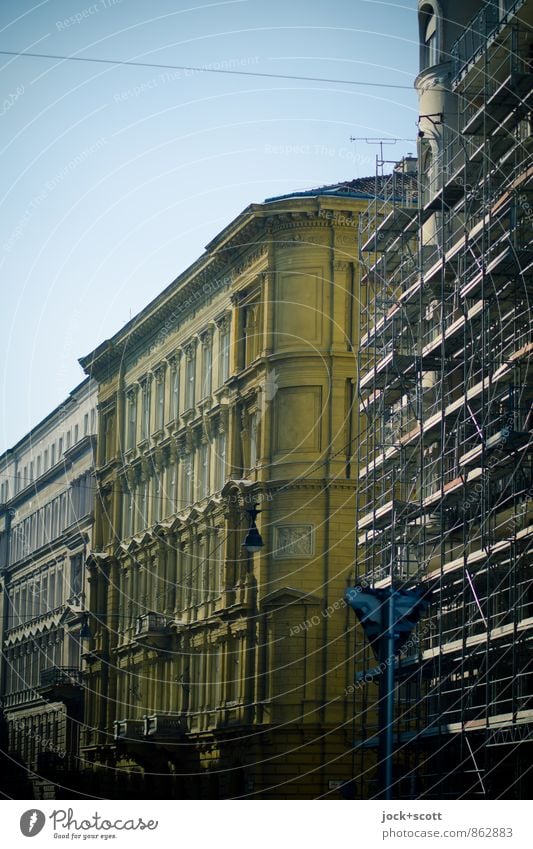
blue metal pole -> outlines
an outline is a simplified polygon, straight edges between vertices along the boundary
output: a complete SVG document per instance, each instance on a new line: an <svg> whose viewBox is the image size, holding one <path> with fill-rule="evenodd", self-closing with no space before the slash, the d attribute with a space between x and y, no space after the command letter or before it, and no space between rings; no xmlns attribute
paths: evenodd
<svg viewBox="0 0 533 849"><path fill-rule="evenodd" d="M379 699L379 747L378 751L380 784L380 798L387 800L392 799L393 769L394 701L394 678L395 640L394 636L395 618L394 591L391 586L387 598L383 603L383 632L380 638L380 660L385 667L380 678Z"/></svg>

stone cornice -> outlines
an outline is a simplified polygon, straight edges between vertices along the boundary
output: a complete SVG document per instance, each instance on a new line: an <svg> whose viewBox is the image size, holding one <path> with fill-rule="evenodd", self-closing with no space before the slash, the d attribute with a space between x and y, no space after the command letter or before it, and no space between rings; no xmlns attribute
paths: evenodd
<svg viewBox="0 0 533 849"><path fill-rule="evenodd" d="M312 196L288 199L273 203L250 205L213 240L207 245L205 253L180 275L137 315L110 339L106 340L79 361L87 374L93 374L101 383L109 380L113 373L126 366L130 368L142 358L150 356L151 350L164 344L169 335L176 332L185 319L209 302L218 293L229 288L235 277L243 274L267 252L265 239L269 239L276 229L298 228L343 226L318 217L322 207L352 211L368 205L359 199ZM280 216L303 215L295 220L279 221Z"/></svg>

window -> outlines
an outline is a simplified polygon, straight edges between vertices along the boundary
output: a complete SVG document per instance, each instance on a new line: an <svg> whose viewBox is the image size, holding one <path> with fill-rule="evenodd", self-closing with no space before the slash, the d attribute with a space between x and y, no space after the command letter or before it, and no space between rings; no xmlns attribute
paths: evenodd
<svg viewBox="0 0 533 849"><path fill-rule="evenodd" d="M55 607L61 606L63 602L63 571L62 567L58 566L56 573L56 582L55 603Z"/></svg>
<svg viewBox="0 0 533 849"><path fill-rule="evenodd" d="M84 436L87 436L89 432L89 415L87 412L84 416Z"/></svg>
<svg viewBox="0 0 533 849"><path fill-rule="evenodd" d="M82 554L78 553L71 558L70 592L71 596L76 596L80 594L82 590L82 577L83 561Z"/></svg>
<svg viewBox="0 0 533 849"><path fill-rule="evenodd" d="M256 411L250 418L250 469L254 469L257 464L258 454L258 431L259 427L258 420L258 414Z"/></svg>
<svg viewBox="0 0 533 849"><path fill-rule="evenodd" d="M161 475L156 472L153 479L153 507L152 511L153 521L156 522L160 521L161 517L162 491L163 492Z"/></svg>
<svg viewBox="0 0 533 849"><path fill-rule="evenodd" d="M228 661L227 665L228 671L228 695L230 701L239 701L241 693L241 678L240 659L241 639L234 639L228 646Z"/></svg>
<svg viewBox="0 0 533 849"><path fill-rule="evenodd" d="M202 384L201 391L204 398L210 395L212 390L212 351L211 336L207 335L204 339L202 346Z"/></svg>
<svg viewBox="0 0 533 849"><path fill-rule="evenodd" d="M156 430L162 430L164 425L164 399L165 387L164 374L161 370L156 379Z"/></svg>
<svg viewBox="0 0 533 849"><path fill-rule="evenodd" d="M214 548L212 552L212 556L214 564L214 574L213 589L214 597L220 596L224 585L224 537L222 532L217 532L213 538Z"/></svg>
<svg viewBox="0 0 533 849"><path fill-rule="evenodd" d="M259 354L261 345L260 312L258 303L248 305L245 309L244 318L244 362L245 366L251 364Z"/></svg>
<svg viewBox="0 0 533 849"><path fill-rule="evenodd" d="M114 411L110 411L104 415L103 422L103 428L104 432L102 442L103 461L107 463L113 458L115 448L114 441Z"/></svg>
<svg viewBox="0 0 533 849"><path fill-rule="evenodd" d="M196 600L197 603L202 603L208 598L209 592L209 588L208 584L209 580L209 575L206 538L203 537L199 540L197 549L198 561L196 565L197 579L197 586L198 590Z"/></svg>
<svg viewBox="0 0 533 849"><path fill-rule="evenodd" d="M137 416L137 399L136 392L133 388L128 395L128 423L127 446L128 449L134 449L136 442Z"/></svg>
<svg viewBox="0 0 533 849"><path fill-rule="evenodd" d="M210 457L209 444L207 442L200 444L199 459L199 490L198 495L200 499L207 497L209 493L209 461Z"/></svg>
<svg viewBox="0 0 533 849"><path fill-rule="evenodd" d="M144 529L147 524L147 483L148 482L144 481L140 483L139 494L138 508L139 516L139 525L140 529Z"/></svg>
<svg viewBox="0 0 533 849"><path fill-rule="evenodd" d="M221 490L225 483L226 467L226 436L225 431L217 434L215 446L216 453L215 464L215 491Z"/></svg>
<svg viewBox="0 0 533 849"><path fill-rule="evenodd" d="M71 443L72 435L71 430L69 429L66 434L66 446L67 450L71 447Z"/></svg>
<svg viewBox="0 0 533 849"><path fill-rule="evenodd" d="M173 514L176 510L177 486L177 467L174 462L168 471L169 479L169 514Z"/></svg>
<svg viewBox="0 0 533 849"><path fill-rule="evenodd" d="M181 470L181 495L179 509L182 510L194 502L194 456L192 452L182 457Z"/></svg>
<svg viewBox="0 0 533 849"><path fill-rule="evenodd" d="M78 442L79 434L79 426L77 423L74 428L74 443L76 443Z"/></svg>
<svg viewBox="0 0 533 849"><path fill-rule="evenodd" d="M180 384L179 377L179 365L177 361L172 369L171 388L171 419L176 420L179 415L179 388Z"/></svg>
<svg viewBox="0 0 533 849"><path fill-rule="evenodd" d="M61 534L67 526L68 522L68 492L63 492L60 497L60 522L59 531Z"/></svg>
<svg viewBox="0 0 533 849"><path fill-rule="evenodd" d="M214 667L214 706L218 706L222 700L222 684L223 662L223 648L222 644L218 643L215 648Z"/></svg>
<svg viewBox="0 0 533 849"><path fill-rule="evenodd" d="M128 488L125 493L124 506L124 517L123 515L124 533L125 537L130 537L133 532L133 505L134 501L132 491Z"/></svg>
<svg viewBox="0 0 533 849"><path fill-rule="evenodd" d="M149 382L147 379L142 386L142 411L141 434L141 438L144 440L149 438L150 432L150 387Z"/></svg>
<svg viewBox="0 0 533 849"><path fill-rule="evenodd" d="M230 324L228 318L220 325L220 333L219 342L220 346L219 365L220 372L219 377L220 384L223 384L225 380L227 380L229 376L230 352Z"/></svg>
<svg viewBox="0 0 533 849"><path fill-rule="evenodd" d="M421 172L421 177L422 189L424 201L430 200L430 190L433 173L432 175L433 161L433 152L430 144L423 141L421 147L421 161L422 165Z"/></svg>
<svg viewBox="0 0 533 849"><path fill-rule="evenodd" d="M58 499L54 499L51 503L52 519L51 518L52 526L51 534L54 538L58 536L58 509L59 505L58 503Z"/></svg>
<svg viewBox="0 0 533 849"><path fill-rule="evenodd" d="M186 396L185 403L186 409L191 409L195 403L195 382L196 360L196 353L193 345L190 345L186 352L186 388L185 386Z"/></svg>
<svg viewBox="0 0 533 849"><path fill-rule="evenodd" d="M423 68L428 68L438 64L439 60L438 37L438 23L437 16L434 9L429 5L421 8L421 33L423 45L422 62Z"/></svg>
<svg viewBox="0 0 533 849"><path fill-rule="evenodd" d="M189 607L191 604L192 590L192 558L191 553L188 548L184 548L182 554L183 572L182 570L183 580L183 591L182 596L184 599L185 607Z"/></svg>

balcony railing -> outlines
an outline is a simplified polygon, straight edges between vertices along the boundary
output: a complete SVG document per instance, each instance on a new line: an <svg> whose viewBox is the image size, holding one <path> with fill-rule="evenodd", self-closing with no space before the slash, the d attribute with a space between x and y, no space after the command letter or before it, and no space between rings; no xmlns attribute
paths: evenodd
<svg viewBox="0 0 533 849"><path fill-rule="evenodd" d="M451 53L453 60L453 75L452 82L455 83L467 67L481 55L489 40L493 36L513 17L524 3L524 0L500 0L496 2L489 0L466 27L451 49Z"/></svg>
<svg viewBox="0 0 533 849"><path fill-rule="evenodd" d="M144 724L142 720L123 719L114 721L114 737L115 741L124 743L138 741L142 741L143 739Z"/></svg>
<svg viewBox="0 0 533 849"><path fill-rule="evenodd" d="M40 674L40 687L71 686L81 687L83 683L81 669L74 667L53 667L43 670Z"/></svg>
<svg viewBox="0 0 533 849"><path fill-rule="evenodd" d="M162 614L153 612L149 612L136 618L135 633L136 637L149 636L163 636L168 634L167 621L166 617Z"/></svg>
<svg viewBox="0 0 533 849"><path fill-rule="evenodd" d="M137 617L135 623L135 631L134 638L137 643L157 649L163 649L167 644L170 638L171 634L167 619L163 614L154 612L149 612Z"/></svg>
<svg viewBox="0 0 533 849"><path fill-rule="evenodd" d="M182 717L163 714L154 714L144 716L144 736L149 739L156 740L172 740L181 739L186 732L185 724Z"/></svg>

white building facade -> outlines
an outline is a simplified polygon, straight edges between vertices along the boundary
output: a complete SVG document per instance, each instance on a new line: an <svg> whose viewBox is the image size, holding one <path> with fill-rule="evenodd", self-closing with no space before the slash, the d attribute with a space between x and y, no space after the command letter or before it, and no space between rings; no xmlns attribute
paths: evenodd
<svg viewBox="0 0 533 849"><path fill-rule="evenodd" d="M36 797L60 797L78 768L77 759L80 724L83 719L83 692L81 674L82 631L86 626L85 603L86 595L85 558L91 542L94 492L93 460L96 426L96 399L94 385L86 379L71 392L67 399L19 442L0 457L0 591L1 605L0 636L2 647L0 674L0 692L3 716L3 735L8 758L27 772Z"/></svg>

